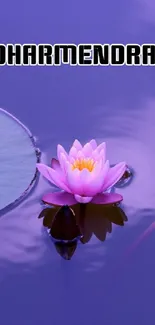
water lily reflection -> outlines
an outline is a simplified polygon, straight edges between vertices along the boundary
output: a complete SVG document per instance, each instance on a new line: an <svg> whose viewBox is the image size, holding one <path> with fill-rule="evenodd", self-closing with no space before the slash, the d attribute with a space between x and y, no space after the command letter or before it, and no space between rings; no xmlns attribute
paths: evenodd
<svg viewBox="0 0 155 325"><path fill-rule="evenodd" d="M70 260L74 253L77 247L77 243L78 239L82 236L81 233L80 228L77 222L74 211L69 207L68 206L64 206L59 209L58 207L48 208L45 209L40 213L39 218L43 218L43 225L49 229L49 234L51 237L54 243L55 247L57 251L64 259L69 260Z"/></svg>
<svg viewBox="0 0 155 325"><path fill-rule="evenodd" d="M70 259L76 250L78 239L84 244L88 243L91 238L93 234L101 241L105 241L107 233L112 233L112 223L120 226L124 226L124 222L126 222L127 218L123 210L119 206L115 205L110 205L108 206L92 204L91 203L86 205L80 204L75 205L71 207L66 206L59 209L58 206L46 208L40 213L39 218L43 218L43 225L49 229L49 234L53 237L55 246L58 252L62 257L66 259Z"/></svg>
<svg viewBox="0 0 155 325"><path fill-rule="evenodd" d="M99 205L89 204L84 207L79 205L73 207L74 210L77 218L77 221L80 226L81 231L83 235L81 239L82 244L83 243L87 243L91 238L93 234L101 241L105 241L107 233L111 233L112 231L112 224L115 224L120 226L124 226L124 222L128 221L127 220L127 217L124 212L119 206L115 205L108 205L110 206Z"/></svg>
<svg viewBox="0 0 155 325"><path fill-rule="evenodd" d="M59 209L58 207L48 208L45 209L40 213L39 218L43 218L43 225L49 229L49 233L54 240L57 241L72 241L80 237L81 235L80 228L77 222L76 217L74 212L71 208L67 206L64 206Z"/></svg>
<svg viewBox="0 0 155 325"><path fill-rule="evenodd" d="M60 144L57 148L57 154L58 160L52 159L51 167L41 163L37 163L37 167L41 174L49 181L64 191L61 192L49 193L43 196L43 201L48 204L57 205L61 206L66 204L70 206L78 203L87 203L91 202L95 204L105 204L118 203L123 199L122 196L116 193L104 193L106 192L119 181L125 172L126 168L125 162L121 162L110 168L109 160L106 159L106 146L105 141L98 146L94 139L82 146L78 140L75 140L68 154Z"/></svg>
<svg viewBox="0 0 155 325"><path fill-rule="evenodd" d="M68 243L60 242L55 242L54 244L57 251L59 255L65 259L66 260L70 260L74 254L77 247L77 240L73 240L75 241L67 242Z"/></svg>

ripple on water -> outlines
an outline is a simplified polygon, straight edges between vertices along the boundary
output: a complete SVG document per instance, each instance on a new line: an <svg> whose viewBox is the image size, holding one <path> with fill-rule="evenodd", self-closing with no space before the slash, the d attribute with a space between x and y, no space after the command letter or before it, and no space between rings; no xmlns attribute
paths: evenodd
<svg viewBox="0 0 155 325"><path fill-rule="evenodd" d="M124 160L133 172L133 177L127 186L117 189L118 192L123 195L125 204L135 209L155 208L155 190L153 174L154 174L154 163L155 159L154 142L155 131L154 130L154 121L155 117L154 104L155 100L154 99L147 101L145 101L138 106L136 110L127 110L123 107L109 109L107 114L107 107L104 114L104 108L99 109L97 118L101 121L98 126L98 134L102 133L102 137L97 138L98 142L106 141L107 145L107 156L111 163L114 164ZM104 116L104 121L102 117L102 116Z"/></svg>

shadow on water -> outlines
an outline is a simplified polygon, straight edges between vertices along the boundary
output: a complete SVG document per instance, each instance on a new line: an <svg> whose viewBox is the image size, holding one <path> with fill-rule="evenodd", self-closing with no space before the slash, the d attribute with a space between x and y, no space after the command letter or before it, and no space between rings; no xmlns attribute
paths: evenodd
<svg viewBox="0 0 155 325"><path fill-rule="evenodd" d="M121 208L117 205L111 205L107 206L90 204L90 203L86 205L78 204L73 206L69 208L68 206L58 207L51 207L46 208L39 214L39 218L43 218L43 225L49 229L49 234L54 241L55 246L59 254L65 259L70 260L75 251L77 247L77 242L80 240L83 245L89 242L93 234L102 242L106 240L106 234L112 232L112 223L120 226L124 226L124 222L127 221L127 217Z"/></svg>

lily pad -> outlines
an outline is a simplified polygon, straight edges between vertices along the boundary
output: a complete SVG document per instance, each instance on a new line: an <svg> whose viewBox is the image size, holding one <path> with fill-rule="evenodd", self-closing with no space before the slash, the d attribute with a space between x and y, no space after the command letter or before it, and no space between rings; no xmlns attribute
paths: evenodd
<svg viewBox="0 0 155 325"><path fill-rule="evenodd" d="M36 162L39 161L39 151L35 146L35 142L33 137L29 130L18 120L8 112L0 108L0 211L6 207L14 203L23 198L28 191L31 187L35 180L36 176Z"/></svg>

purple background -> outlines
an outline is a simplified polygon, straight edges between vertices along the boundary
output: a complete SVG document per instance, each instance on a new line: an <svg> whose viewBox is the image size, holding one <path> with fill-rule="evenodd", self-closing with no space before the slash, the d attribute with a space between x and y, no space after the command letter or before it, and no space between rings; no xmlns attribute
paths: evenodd
<svg viewBox="0 0 155 325"><path fill-rule="evenodd" d="M155 67L75 67L64 66L60 67L1 67L0 78L0 106L6 109L27 125L38 140L38 145L43 152L43 160L49 162L51 157L56 154L56 146L59 142L68 149L75 137L84 142L95 137L99 142L107 140L108 154L112 164L125 159L135 170L135 176L131 185L119 191L124 197L124 208L129 220L124 228L114 227L112 234L103 244L93 237L87 246L80 244L71 262L63 261L55 250L37 218L41 208L40 199L45 190L49 190L49 185L41 179L33 194L17 208L0 219L0 323L4 325L65 324L71 325L86 324L92 325L101 324L111 325L115 324L124 325L138 324L143 325L153 325L155 321L154 303L155 299L155 260L154 256L155 236L152 225L149 235L143 236L144 231L154 222L155 195L154 176L155 146L154 142L155 100ZM0 24L1 36L1 43L81 43L153 43L155 28L155 6L153 0L109 1L46 1L42 2L30 1L22 2L18 0L2 3ZM141 235L143 239L135 244Z"/></svg>

